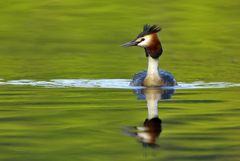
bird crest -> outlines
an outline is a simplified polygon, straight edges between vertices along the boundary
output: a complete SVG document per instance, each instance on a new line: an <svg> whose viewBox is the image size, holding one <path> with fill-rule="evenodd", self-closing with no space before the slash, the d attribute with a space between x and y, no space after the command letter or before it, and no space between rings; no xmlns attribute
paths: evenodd
<svg viewBox="0 0 240 161"><path fill-rule="evenodd" d="M149 35L150 34L159 32L161 29L158 25L152 25L152 26L148 24L145 24L143 28L143 32L140 33L137 37L137 38L145 36L145 35Z"/></svg>

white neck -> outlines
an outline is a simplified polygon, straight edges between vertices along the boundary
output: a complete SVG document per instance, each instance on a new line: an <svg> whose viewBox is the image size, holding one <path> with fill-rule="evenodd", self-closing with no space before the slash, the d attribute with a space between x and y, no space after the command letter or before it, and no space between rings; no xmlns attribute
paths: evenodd
<svg viewBox="0 0 240 161"><path fill-rule="evenodd" d="M148 56L148 65L147 76L155 76L159 77L158 68L158 64L159 60L158 59L154 59L150 56Z"/></svg>
<svg viewBox="0 0 240 161"><path fill-rule="evenodd" d="M158 59L153 59L150 55L148 58L148 66L147 75L144 80L143 85L146 86L161 86L163 83L161 78L159 74L158 67Z"/></svg>

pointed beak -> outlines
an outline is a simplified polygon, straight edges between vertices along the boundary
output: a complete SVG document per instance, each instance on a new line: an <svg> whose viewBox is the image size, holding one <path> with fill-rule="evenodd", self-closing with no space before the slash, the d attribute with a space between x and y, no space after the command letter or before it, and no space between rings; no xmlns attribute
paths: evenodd
<svg viewBox="0 0 240 161"><path fill-rule="evenodd" d="M134 40L131 41L121 45L122 47L126 47L135 46L139 43Z"/></svg>

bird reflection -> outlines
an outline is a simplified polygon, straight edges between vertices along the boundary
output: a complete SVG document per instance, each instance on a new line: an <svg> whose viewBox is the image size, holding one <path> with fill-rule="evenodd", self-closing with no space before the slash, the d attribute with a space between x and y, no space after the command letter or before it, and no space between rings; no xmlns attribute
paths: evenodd
<svg viewBox="0 0 240 161"><path fill-rule="evenodd" d="M157 141L161 133L162 129L161 122L162 124L162 122L158 115L158 104L159 100L170 99L171 97L174 93L174 89L163 89L155 87L149 87L151 88L138 89L134 90L135 95L136 94L138 99L142 100L146 100L147 104L148 114L148 118L145 119L142 126L130 127L126 127L124 131L129 136L134 137L145 147L149 147L153 148L158 147Z"/></svg>

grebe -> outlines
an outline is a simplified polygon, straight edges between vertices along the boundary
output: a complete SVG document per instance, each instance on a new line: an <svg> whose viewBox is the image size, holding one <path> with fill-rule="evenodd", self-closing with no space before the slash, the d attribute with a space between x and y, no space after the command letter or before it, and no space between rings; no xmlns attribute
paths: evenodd
<svg viewBox="0 0 240 161"><path fill-rule="evenodd" d="M159 57L161 56L163 51L160 40L159 39L157 34L161 29L159 26L155 25L149 26L151 25L146 24L143 28L143 32L142 32L133 40L129 42L122 45L124 47L137 46L141 47L145 49L146 57L148 57L148 67L147 71L140 72L135 74L130 84L132 86L173 86L177 84L177 83L172 74L166 71L160 70L158 68Z"/></svg>

